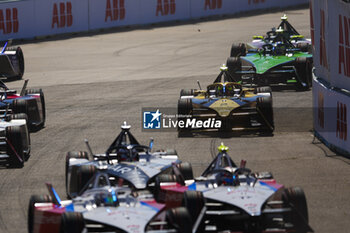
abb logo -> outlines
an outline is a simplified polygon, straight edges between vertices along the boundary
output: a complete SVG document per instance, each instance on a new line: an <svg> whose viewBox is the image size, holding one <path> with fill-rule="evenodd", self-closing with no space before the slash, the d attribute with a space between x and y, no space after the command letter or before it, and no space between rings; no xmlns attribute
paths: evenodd
<svg viewBox="0 0 350 233"><path fill-rule="evenodd" d="M313 12L312 7L312 3L310 0L310 20L311 36L312 44L314 47L314 25Z"/></svg>
<svg viewBox="0 0 350 233"><path fill-rule="evenodd" d="M320 40L320 65L328 69L327 54L326 48L325 33L326 28L325 25L325 14L324 10L320 10L321 20Z"/></svg>
<svg viewBox="0 0 350 233"><path fill-rule="evenodd" d="M248 0L248 3L249 5L254 4L264 3L266 0Z"/></svg>
<svg viewBox="0 0 350 233"><path fill-rule="evenodd" d="M125 7L124 0L111 0L107 0L106 5L105 22L107 22L109 18L110 21L122 20L125 19ZM110 2L112 1L112 3Z"/></svg>
<svg viewBox="0 0 350 233"><path fill-rule="evenodd" d="M54 27L61 28L68 27L72 26L73 23L72 6L71 2L62 2L60 3L54 3L53 8L52 24L52 28L56 28Z"/></svg>
<svg viewBox="0 0 350 233"><path fill-rule="evenodd" d="M324 97L323 93L319 92L318 95L318 125L322 128L324 128Z"/></svg>
<svg viewBox="0 0 350 233"><path fill-rule="evenodd" d="M162 16L171 14L171 15L175 14L176 10L176 4L175 0L158 0L157 4L156 15L157 16L161 15Z"/></svg>
<svg viewBox="0 0 350 233"><path fill-rule="evenodd" d="M17 33L19 28L18 13L18 9L16 8L11 8L13 9L8 8L4 10L1 9L0 12L0 32L2 31L3 34L16 33ZM5 10L5 14L4 13Z"/></svg>
<svg viewBox="0 0 350 233"><path fill-rule="evenodd" d="M350 77L350 39L349 41L350 33L350 18L344 17L346 16L339 15L339 74L343 74L348 77Z"/></svg>
<svg viewBox="0 0 350 233"><path fill-rule="evenodd" d="M338 101L337 104L337 122L336 137L342 140L347 141L347 108L346 104L344 104Z"/></svg>
<svg viewBox="0 0 350 233"><path fill-rule="evenodd" d="M210 10L217 9L221 9L222 7L222 0L206 0L205 3L205 10L209 9Z"/></svg>

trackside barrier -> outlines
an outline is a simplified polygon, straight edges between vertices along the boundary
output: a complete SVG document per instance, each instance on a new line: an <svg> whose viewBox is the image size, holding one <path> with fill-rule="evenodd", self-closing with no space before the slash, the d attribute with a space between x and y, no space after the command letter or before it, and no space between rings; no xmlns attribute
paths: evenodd
<svg viewBox="0 0 350 233"><path fill-rule="evenodd" d="M311 35L313 39L314 60L315 70L315 77L313 89L314 107L314 124L315 134L329 147L336 150L341 153L350 154L349 131L347 124L349 121L350 93L350 2L342 0L312 0L310 3L310 17Z"/></svg>
<svg viewBox="0 0 350 233"><path fill-rule="evenodd" d="M35 11L34 6L34 2L30 0L27 1L7 2L0 3L0 36L1 40L6 40L10 38L16 39L19 38L26 38L33 37L36 33L34 25L35 25L34 14Z"/></svg>
<svg viewBox="0 0 350 233"><path fill-rule="evenodd" d="M186 20L214 15L233 14L261 9L277 8L281 8L294 5L306 4L310 0L204 0L19 0L11 2L0 2L0 40L3 41L12 38L17 39L66 33L86 31L114 27L132 25L140 25L161 22L179 20Z"/></svg>
<svg viewBox="0 0 350 233"><path fill-rule="evenodd" d="M321 139L326 145L332 149L342 153L350 155L350 124L348 127L348 122L350 122L350 116L349 112L350 106L350 92L346 94L342 92L331 89L322 79L314 79L313 84L313 95L314 117L314 127L317 137Z"/></svg>

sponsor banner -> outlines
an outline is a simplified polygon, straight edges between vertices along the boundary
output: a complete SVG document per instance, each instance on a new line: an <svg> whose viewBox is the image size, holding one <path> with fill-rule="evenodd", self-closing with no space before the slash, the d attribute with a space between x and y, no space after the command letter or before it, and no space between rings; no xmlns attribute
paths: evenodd
<svg viewBox="0 0 350 233"><path fill-rule="evenodd" d="M141 24L153 23L165 21L180 20L185 20L190 18L190 1L186 0L140 0L140 8L139 15L141 16L139 22Z"/></svg>
<svg viewBox="0 0 350 233"><path fill-rule="evenodd" d="M329 28L328 11L327 0L319 0L317 1L312 1L310 11L310 15L313 14L313 26L311 23L311 30L313 31L314 39L313 43L314 47L314 57L315 75L320 78L322 78L328 82L330 82L330 71L329 73L330 66L329 62L331 57L329 57L330 53L328 44L332 41L332 38L329 38L330 33Z"/></svg>
<svg viewBox="0 0 350 233"><path fill-rule="evenodd" d="M350 94L339 92L329 88L318 80L314 80L313 83L314 126L314 128L317 133L317 135L321 136L325 143L327 145L334 148L338 148L342 151L350 152L350 126L347 125L350 121Z"/></svg>
<svg viewBox="0 0 350 233"><path fill-rule="evenodd" d="M330 82L332 86L345 89L350 90L350 3L346 3L341 0L336 0L328 1L328 16L329 26L327 29L329 32L329 39L327 42L328 51L332 51L329 54Z"/></svg>
<svg viewBox="0 0 350 233"><path fill-rule="evenodd" d="M32 37L35 33L34 28L35 30L34 23L34 1L17 1L15 2L4 2L0 3L0 40L4 41L9 39L24 38Z"/></svg>
<svg viewBox="0 0 350 233"><path fill-rule="evenodd" d="M190 6L191 10L191 18L196 18L208 16L212 15L233 14L238 13L239 11L237 7L237 1L233 0L192 0Z"/></svg>
<svg viewBox="0 0 350 233"><path fill-rule="evenodd" d="M35 25L36 33L32 36L49 35L63 33L83 31L88 31L88 1L74 0L35 0Z"/></svg>
<svg viewBox="0 0 350 233"><path fill-rule="evenodd" d="M89 29L93 29L106 28L126 25L130 25L137 24L141 22L140 17L140 4L141 4L139 0L89 0Z"/></svg>

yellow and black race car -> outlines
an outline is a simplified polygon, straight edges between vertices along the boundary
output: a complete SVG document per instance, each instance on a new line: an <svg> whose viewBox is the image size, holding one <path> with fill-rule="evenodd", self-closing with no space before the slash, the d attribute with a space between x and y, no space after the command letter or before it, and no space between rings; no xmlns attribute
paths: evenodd
<svg viewBox="0 0 350 233"><path fill-rule="evenodd" d="M220 69L221 71L214 83L207 86L207 90L202 90L199 83L199 89L181 90L180 94L180 98L178 102L178 128L179 136L195 132L220 130L218 131L243 131L252 130L262 132L272 133L274 129L274 124L271 87L243 88L241 84L235 81L229 73L227 68L224 64Z"/></svg>

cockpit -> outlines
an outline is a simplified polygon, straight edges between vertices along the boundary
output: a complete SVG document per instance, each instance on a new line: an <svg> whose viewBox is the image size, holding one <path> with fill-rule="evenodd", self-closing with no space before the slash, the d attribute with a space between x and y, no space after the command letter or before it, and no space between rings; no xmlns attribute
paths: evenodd
<svg viewBox="0 0 350 233"><path fill-rule="evenodd" d="M242 90L241 86L231 82L227 82L225 83L215 83L207 87L208 90L207 91L209 95L209 97L213 98L216 97L220 97L224 96L231 97L236 97L240 96Z"/></svg>

